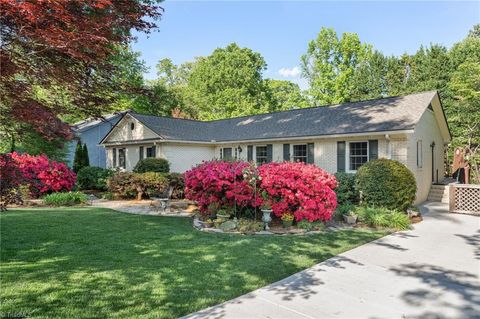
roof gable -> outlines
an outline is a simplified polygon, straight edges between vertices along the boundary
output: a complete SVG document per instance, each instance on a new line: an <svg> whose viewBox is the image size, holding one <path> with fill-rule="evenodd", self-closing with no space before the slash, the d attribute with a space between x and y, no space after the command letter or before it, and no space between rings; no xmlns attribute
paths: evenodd
<svg viewBox="0 0 480 319"><path fill-rule="evenodd" d="M146 140L151 139L160 139L163 138L129 113L123 116L120 120L110 131L103 139L100 143L110 143L138 141Z"/></svg>

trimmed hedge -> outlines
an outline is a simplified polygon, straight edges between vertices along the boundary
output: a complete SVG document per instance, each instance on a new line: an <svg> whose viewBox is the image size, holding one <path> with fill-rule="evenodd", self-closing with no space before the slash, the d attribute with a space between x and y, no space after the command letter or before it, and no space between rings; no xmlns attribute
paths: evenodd
<svg viewBox="0 0 480 319"><path fill-rule="evenodd" d="M107 182L109 192L113 193L122 198L136 198L138 201L145 197L158 196L165 193L168 187L169 183L166 177L159 173L154 172L140 173L120 172L109 178Z"/></svg>
<svg viewBox="0 0 480 319"><path fill-rule="evenodd" d="M355 203L358 203L359 199L359 193L355 187L355 178L356 180L355 174L353 174L342 172L338 172L334 174L338 184L334 191L337 195L337 201L339 205Z"/></svg>
<svg viewBox="0 0 480 319"><path fill-rule="evenodd" d="M45 204L51 206L72 206L85 204L89 201L87 195L77 191L78 192L60 192L54 193L47 195L43 198Z"/></svg>
<svg viewBox="0 0 480 319"><path fill-rule="evenodd" d="M379 206L394 210L406 211L408 207L412 204L415 199L417 186L415 178L412 172L404 165L398 161L386 159L378 159L366 163L359 168L356 177L356 188L361 192L361 200L368 205L373 206Z"/></svg>
<svg viewBox="0 0 480 319"><path fill-rule="evenodd" d="M160 158L145 158L147 159L140 160L136 165L133 170L133 172L139 173L152 172L165 173L169 173L170 169L170 165L168 161L166 159Z"/></svg>
<svg viewBox="0 0 480 319"><path fill-rule="evenodd" d="M77 185L79 189L84 190L102 190L102 191L107 189L107 179L115 174L114 170L99 168L101 167L97 167L87 166L89 167L84 167L78 171L77 176Z"/></svg>

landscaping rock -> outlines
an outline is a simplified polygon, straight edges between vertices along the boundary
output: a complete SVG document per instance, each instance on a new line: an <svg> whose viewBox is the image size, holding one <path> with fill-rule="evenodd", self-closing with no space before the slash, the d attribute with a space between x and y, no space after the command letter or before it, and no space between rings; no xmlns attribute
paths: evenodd
<svg viewBox="0 0 480 319"><path fill-rule="evenodd" d="M220 228L224 231L228 231L233 230L237 227L237 223L231 220L228 220L220 225Z"/></svg>
<svg viewBox="0 0 480 319"><path fill-rule="evenodd" d="M265 230L263 231L255 232L255 235L273 235L273 233L269 231L265 231Z"/></svg>

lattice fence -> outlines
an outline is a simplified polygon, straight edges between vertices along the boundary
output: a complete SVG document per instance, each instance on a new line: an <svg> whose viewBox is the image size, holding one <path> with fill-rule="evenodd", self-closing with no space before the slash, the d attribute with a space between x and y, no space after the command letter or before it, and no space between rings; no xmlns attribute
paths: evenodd
<svg viewBox="0 0 480 319"><path fill-rule="evenodd" d="M459 213L479 215L480 217L480 185L464 184L451 184L450 187L449 202L450 200L449 208L450 212Z"/></svg>

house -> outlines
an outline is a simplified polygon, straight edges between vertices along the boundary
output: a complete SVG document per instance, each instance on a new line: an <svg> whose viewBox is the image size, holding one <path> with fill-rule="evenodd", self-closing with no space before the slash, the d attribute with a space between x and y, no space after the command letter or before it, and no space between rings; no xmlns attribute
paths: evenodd
<svg viewBox="0 0 480 319"><path fill-rule="evenodd" d="M321 107L315 107L211 121L204 121L152 116L128 112L122 118L102 140L100 144L107 150L107 167L118 167L130 171L140 159L147 157L162 157L170 161L172 171L183 172L202 161L217 158L232 158L253 161L259 164L272 161L300 161L312 163L332 173L340 171L355 172L364 163L375 158L389 158L402 162L414 173L418 186L416 203L426 200L431 184L442 180L444 176L444 150L451 137L439 96L435 90L415 94Z"/></svg>
<svg viewBox="0 0 480 319"><path fill-rule="evenodd" d="M106 149L98 144L102 139L117 123L127 111L119 112L106 115L101 118L92 118L72 124L72 130L76 138L68 144L68 148L67 159L68 163L72 168L75 153L76 145L79 140L87 145L90 165L105 168L106 166Z"/></svg>

